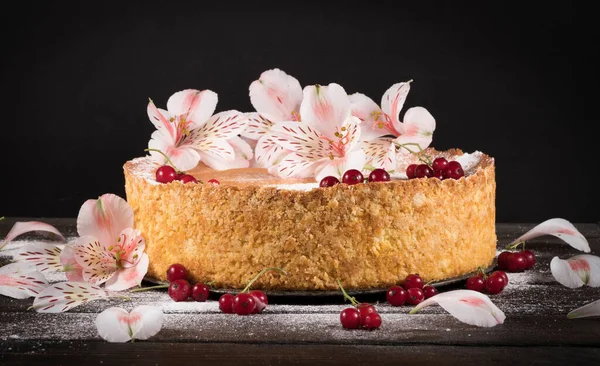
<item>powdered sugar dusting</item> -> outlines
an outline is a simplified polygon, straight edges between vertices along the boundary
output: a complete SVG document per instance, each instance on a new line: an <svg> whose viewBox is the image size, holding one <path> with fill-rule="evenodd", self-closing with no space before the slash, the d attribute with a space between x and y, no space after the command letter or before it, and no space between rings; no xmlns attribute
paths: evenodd
<svg viewBox="0 0 600 366"><path fill-rule="evenodd" d="M267 185L264 187L273 187L279 189L285 190L300 191L309 191L311 190L319 187L319 183L314 182L316 183L307 183L285 184L279 184Z"/></svg>
<svg viewBox="0 0 600 366"><path fill-rule="evenodd" d="M139 157L141 158L136 158L131 161L132 165L131 172L137 176L144 179L153 185L157 185L162 184L156 181L156 170L160 165L158 164L149 157Z"/></svg>

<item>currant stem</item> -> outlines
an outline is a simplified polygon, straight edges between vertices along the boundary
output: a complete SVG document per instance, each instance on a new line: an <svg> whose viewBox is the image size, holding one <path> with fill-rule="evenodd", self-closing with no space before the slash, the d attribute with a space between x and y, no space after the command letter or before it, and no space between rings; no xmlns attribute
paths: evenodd
<svg viewBox="0 0 600 366"><path fill-rule="evenodd" d="M488 276L487 275L482 267L480 267L482 266L478 267L478 272L480 272L483 276L484 279L487 279Z"/></svg>
<svg viewBox="0 0 600 366"><path fill-rule="evenodd" d="M351 302L352 306L356 306L360 303L353 297L349 296L343 287L340 280L339 279L337 280L340 290L342 291L344 298Z"/></svg>
<svg viewBox="0 0 600 366"><path fill-rule="evenodd" d="M132 292L141 292L149 290L160 289L165 289L169 287L169 285L156 285L158 286L153 286L149 287L139 288L131 290L129 291Z"/></svg>
<svg viewBox="0 0 600 366"><path fill-rule="evenodd" d="M376 169L372 164L368 163L362 168L365 170L372 171Z"/></svg>
<svg viewBox="0 0 600 366"><path fill-rule="evenodd" d="M146 148L148 149L144 149L144 151L148 152L152 152L151 151L160 153L166 160L168 164L169 164L178 172L180 172L180 170L176 168L176 167L167 155L161 151L157 149L151 148Z"/></svg>
<svg viewBox="0 0 600 366"><path fill-rule="evenodd" d="M517 242L516 243L507 245L505 248L509 250L516 250L519 245L523 245L522 246L523 251L525 248L525 240Z"/></svg>
<svg viewBox="0 0 600 366"><path fill-rule="evenodd" d="M430 166L432 166L433 163L431 159L424 151L420 146L418 143L407 143L403 144L393 143L398 147L400 147L405 149L411 153L417 156L420 161ZM408 148L407 146L417 146L419 150L419 152L414 151Z"/></svg>
<svg viewBox="0 0 600 366"><path fill-rule="evenodd" d="M266 272L269 271L278 271L286 275L287 275L287 272L279 268L275 267L270 267L262 270L253 278L241 292L242 293L248 292L250 288L251 285L261 276Z"/></svg>

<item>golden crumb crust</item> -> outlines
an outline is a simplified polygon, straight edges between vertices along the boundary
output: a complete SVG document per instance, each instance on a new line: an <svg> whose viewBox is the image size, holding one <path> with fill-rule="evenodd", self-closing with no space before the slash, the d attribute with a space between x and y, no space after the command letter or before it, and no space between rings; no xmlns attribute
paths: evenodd
<svg viewBox="0 0 600 366"><path fill-rule="evenodd" d="M365 289L382 288L401 283L407 274L418 272L425 281L440 280L455 277L490 265L495 257L496 245L495 222L495 169L493 159L484 155L469 176L458 180L418 179L352 185L341 184L328 188L316 188L308 191L286 190L262 186L260 182L242 186L180 183L157 184L138 172L138 159L126 163L124 167L127 200L133 209L136 228L140 229L146 241L146 251L150 259L148 276L166 281L166 270L172 263L180 263L189 269L193 281L214 281L216 288L242 288L264 267L278 267L287 271L287 276L269 271L257 281L254 287L275 290L331 290L337 288L336 279L341 279L347 289ZM462 154L461 150L451 150L452 154Z"/></svg>

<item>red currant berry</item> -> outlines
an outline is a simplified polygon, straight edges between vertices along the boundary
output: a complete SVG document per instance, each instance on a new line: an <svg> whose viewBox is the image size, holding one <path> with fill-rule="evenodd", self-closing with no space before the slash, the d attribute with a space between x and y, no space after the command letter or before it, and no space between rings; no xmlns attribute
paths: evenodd
<svg viewBox="0 0 600 366"><path fill-rule="evenodd" d="M198 183L197 179L191 175L185 174L180 180L181 182L185 184L186 183Z"/></svg>
<svg viewBox="0 0 600 366"><path fill-rule="evenodd" d="M181 172L177 172L177 174L175 178L175 180L181 180L186 174L187 173Z"/></svg>
<svg viewBox="0 0 600 366"><path fill-rule="evenodd" d="M327 187L331 187L340 183L340 182L336 177L330 176L326 176L328 177L324 177L320 182L320 187L324 187L323 188Z"/></svg>
<svg viewBox="0 0 600 366"><path fill-rule="evenodd" d="M164 166L159 167L155 173L156 177L156 181L160 183L169 183L176 179L177 175L177 174L176 170L172 167L167 165L162 165Z"/></svg>
<svg viewBox="0 0 600 366"><path fill-rule="evenodd" d="M433 177L434 172L428 165L424 164L419 164L421 165L418 165L415 171L415 177L418 178L428 178Z"/></svg>
<svg viewBox="0 0 600 366"><path fill-rule="evenodd" d="M443 170L435 169L433 175L433 177L437 178L441 180L443 180L445 179L444 172Z"/></svg>
<svg viewBox="0 0 600 366"><path fill-rule="evenodd" d="M435 170L441 170L441 171L445 170L448 165L448 161L444 158L442 157L440 157L433 160L432 167Z"/></svg>
<svg viewBox="0 0 600 366"><path fill-rule="evenodd" d="M224 313L234 313L233 307L234 297L232 294L223 294L219 299L219 309Z"/></svg>
<svg viewBox="0 0 600 366"><path fill-rule="evenodd" d="M386 170L382 169L374 169L369 175L369 179L368 177L369 182L385 182L390 181L390 176L388 172Z"/></svg>
<svg viewBox="0 0 600 366"><path fill-rule="evenodd" d="M424 294L422 289L420 288L409 288L411 289L407 289L408 296L407 298L407 302L412 305L416 305L423 301L424 299Z"/></svg>
<svg viewBox="0 0 600 366"><path fill-rule="evenodd" d="M406 170L406 174L409 180L410 179L416 178L415 173L417 166L416 164L410 164L407 168Z"/></svg>
<svg viewBox="0 0 600 366"><path fill-rule="evenodd" d="M486 285L486 278L485 280L482 276L476 275L478 276L473 276L467 279L466 284L466 288L470 290L481 292L485 289Z"/></svg>
<svg viewBox="0 0 600 366"><path fill-rule="evenodd" d="M507 286L509 282L507 274L503 271L499 270L500 271L495 271L489 276L498 276L502 277L504 281L504 285L505 287Z"/></svg>
<svg viewBox="0 0 600 366"><path fill-rule="evenodd" d="M372 330L377 329L381 326L382 321L380 315L376 312L369 314L364 318L363 323L363 327L368 330Z"/></svg>
<svg viewBox="0 0 600 366"><path fill-rule="evenodd" d="M233 310L236 314L241 315L247 315L252 314L256 307L256 302L253 296L247 293L240 293L235 296L233 303Z"/></svg>
<svg viewBox="0 0 600 366"><path fill-rule="evenodd" d="M486 280L486 292L490 294L497 294L501 292L505 286L504 278L500 275L491 275L493 276L489 276Z"/></svg>
<svg viewBox="0 0 600 366"><path fill-rule="evenodd" d="M422 289L424 284L422 278L417 274L410 274L405 278L404 283L404 287L405 289L416 288Z"/></svg>
<svg viewBox="0 0 600 366"><path fill-rule="evenodd" d="M353 308L347 308L343 310L340 314L340 320L343 327L347 329L358 329L361 324L361 318L358 310L352 307Z"/></svg>
<svg viewBox="0 0 600 366"><path fill-rule="evenodd" d="M498 256L497 260L498 268L502 270L507 270L508 268L508 264L511 259L510 258L512 257L513 253L508 251L502 251Z"/></svg>
<svg viewBox="0 0 600 366"><path fill-rule="evenodd" d="M460 163L456 161L449 161L447 167L444 171L444 174L446 178L457 179L459 179L464 176L464 172L462 167Z"/></svg>
<svg viewBox="0 0 600 366"><path fill-rule="evenodd" d="M192 288L192 297L195 301L199 302L203 302L207 300L210 292L208 286L203 283L196 283Z"/></svg>
<svg viewBox="0 0 600 366"><path fill-rule="evenodd" d="M342 183L349 184L347 185L352 185L364 182L364 178L362 174L359 170L353 169L352 169L345 172L342 178Z"/></svg>
<svg viewBox="0 0 600 366"><path fill-rule="evenodd" d="M365 319L367 315L377 312L374 306L370 304L366 303L359 303L356 308L360 315L361 320L361 324L364 324L364 319Z"/></svg>
<svg viewBox="0 0 600 366"><path fill-rule="evenodd" d="M179 279L170 283L168 289L169 296L176 302L183 301L187 300L190 297L192 289L190 285L187 280L183 279Z"/></svg>
<svg viewBox="0 0 600 366"><path fill-rule="evenodd" d="M168 282L172 282L181 279L187 279L187 274L188 276L187 270L182 264L176 263L174 264L173 264L168 268L166 273Z"/></svg>
<svg viewBox="0 0 600 366"><path fill-rule="evenodd" d="M511 272L519 272L524 271L527 266L528 263L526 257L520 252L514 252L510 258L509 257L508 266L508 271Z"/></svg>
<svg viewBox="0 0 600 366"><path fill-rule="evenodd" d="M403 305L406 301L408 296L406 291L403 287L399 286L393 286L388 289L388 290L386 294L386 298L388 303L393 306L399 306Z"/></svg>
<svg viewBox="0 0 600 366"><path fill-rule="evenodd" d="M423 287L424 298L427 299L434 296L438 294L438 292L436 288L428 285Z"/></svg>
<svg viewBox="0 0 600 366"><path fill-rule="evenodd" d="M216 179L211 179L206 182L214 185L218 185L221 183Z"/></svg>
<svg viewBox="0 0 600 366"><path fill-rule="evenodd" d="M535 255L532 251L528 250L524 250L520 252L526 259L527 263L526 270L530 269L534 267L536 263L536 259Z"/></svg>
<svg viewBox="0 0 600 366"><path fill-rule="evenodd" d="M254 290L250 292L250 295L253 296L255 301L256 305L255 309L253 313L255 314L262 313L262 312L266 307L268 303L268 299L266 294L262 291L258 290Z"/></svg>

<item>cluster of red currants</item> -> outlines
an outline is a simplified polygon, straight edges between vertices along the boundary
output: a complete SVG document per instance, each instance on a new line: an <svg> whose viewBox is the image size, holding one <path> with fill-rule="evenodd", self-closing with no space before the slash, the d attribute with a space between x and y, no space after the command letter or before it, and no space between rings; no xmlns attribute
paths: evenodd
<svg viewBox="0 0 600 366"><path fill-rule="evenodd" d="M354 169L350 169L343 174L341 183L352 185L365 182L365 179L363 175L360 170ZM386 170L377 168L373 170L369 175L367 179L368 182L385 182L390 181L390 175ZM335 185L340 184L340 180L332 176L328 176L323 178L320 182L320 187L330 187Z"/></svg>
<svg viewBox="0 0 600 366"><path fill-rule="evenodd" d="M503 271L494 271L491 275L487 276L481 269L480 273L467 279L466 284L467 289L476 291L481 292L486 292L489 294L497 294L503 291L503 290L509 283L507 274Z"/></svg>
<svg viewBox="0 0 600 366"><path fill-rule="evenodd" d="M174 181L180 181L185 184L186 183L198 183L199 181L192 175L181 172L176 171L176 169L169 165L163 165L157 169L155 174L157 182L162 183L170 183ZM213 179L209 179L208 183L216 185L220 184L219 180Z"/></svg>
<svg viewBox="0 0 600 366"><path fill-rule="evenodd" d="M432 297L439 293L435 287L428 285L424 285L424 282L418 274L409 274L404 281L403 286L396 285L389 288L386 293L386 299L389 304L393 306L401 306L407 303L411 305L417 305L425 299Z"/></svg>
<svg viewBox="0 0 600 366"><path fill-rule="evenodd" d="M448 179L459 179L464 176L464 171L461 164L457 161L452 161L448 162L444 157L439 157L434 159L431 165L425 164L412 164L407 167L406 174L409 179L418 178L429 178L434 177L441 180Z"/></svg>
<svg viewBox="0 0 600 366"><path fill-rule="evenodd" d="M197 283L192 287L187 279L188 275L187 269L181 264L176 263L170 266L167 271L167 280L169 281L168 292L170 297L176 302L189 300L190 296L196 301L201 302L207 301L210 293L209 287L206 284L201 282Z"/></svg>
<svg viewBox="0 0 600 366"><path fill-rule="evenodd" d="M372 330L377 329L381 326L382 320L376 309L372 304L366 303L360 303L353 297L349 296L342 286L340 281L338 279L338 284L345 298L351 302L353 306L342 310L340 314L340 321L344 329L361 329Z"/></svg>
<svg viewBox="0 0 600 366"><path fill-rule="evenodd" d="M529 250L522 250L518 251L504 251L499 255L497 260L498 264L498 268L510 272L520 272L531 269L535 266L536 262L536 258L534 253Z"/></svg>

